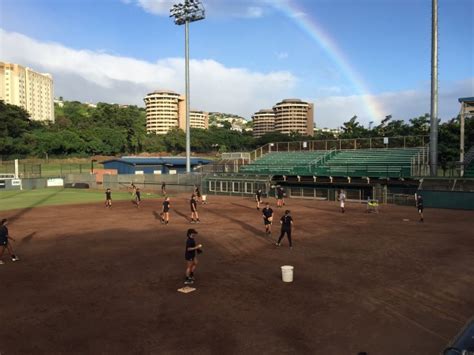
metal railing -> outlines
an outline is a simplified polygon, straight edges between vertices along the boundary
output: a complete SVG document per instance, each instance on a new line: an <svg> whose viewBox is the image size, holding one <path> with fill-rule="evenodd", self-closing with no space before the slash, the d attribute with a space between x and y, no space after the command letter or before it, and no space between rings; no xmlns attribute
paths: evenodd
<svg viewBox="0 0 474 355"><path fill-rule="evenodd" d="M331 140L300 141L290 142L281 142L269 143L251 152L250 153L250 161L256 160L264 155L272 152L295 151L335 150L375 149L382 148L412 148L425 147L429 142L429 136L422 135L420 136L406 136L384 137L362 138Z"/></svg>

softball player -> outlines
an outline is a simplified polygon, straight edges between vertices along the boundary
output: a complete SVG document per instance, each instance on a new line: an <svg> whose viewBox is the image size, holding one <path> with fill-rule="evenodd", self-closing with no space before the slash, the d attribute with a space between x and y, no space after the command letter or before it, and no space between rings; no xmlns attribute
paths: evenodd
<svg viewBox="0 0 474 355"><path fill-rule="evenodd" d="M6 248L9 253L12 261L20 261L19 257L15 255L10 243L9 244L9 240L14 240L12 241L16 240L9 236L8 227L7 229L8 220L3 218L0 222L0 265L3 265L4 263L1 259Z"/></svg>
<svg viewBox="0 0 474 355"><path fill-rule="evenodd" d="M199 233L194 229L188 229L187 233L187 237L185 253L186 266L185 279L184 284L192 284L194 281L194 274L197 264L198 264L197 255L198 254L202 253L202 244L196 245L195 241L194 236Z"/></svg>

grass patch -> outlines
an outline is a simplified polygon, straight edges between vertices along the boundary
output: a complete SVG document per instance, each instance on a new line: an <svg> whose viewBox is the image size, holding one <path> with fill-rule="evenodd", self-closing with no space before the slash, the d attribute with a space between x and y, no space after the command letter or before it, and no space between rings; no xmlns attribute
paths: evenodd
<svg viewBox="0 0 474 355"><path fill-rule="evenodd" d="M55 205L63 205L98 202L96 203L105 202L105 191L99 190L86 190L55 188L47 188L45 189L25 190L21 191L17 190L13 190L0 192L0 211ZM114 201L131 199L131 194L126 192L112 191L112 198ZM142 199L155 198L161 198L161 195L142 193Z"/></svg>

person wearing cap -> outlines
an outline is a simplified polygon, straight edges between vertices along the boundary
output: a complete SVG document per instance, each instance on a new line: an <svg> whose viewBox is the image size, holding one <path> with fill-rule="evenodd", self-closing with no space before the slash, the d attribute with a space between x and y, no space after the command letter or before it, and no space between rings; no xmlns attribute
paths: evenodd
<svg viewBox="0 0 474 355"><path fill-rule="evenodd" d="M170 202L170 198L168 197L166 197L162 205L161 219L161 223L164 224L168 224L169 222L169 218Z"/></svg>
<svg viewBox="0 0 474 355"><path fill-rule="evenodd" d="M8 227L7 229L8 220L3 218L0 222L0 265L2 265L5 263L1 259L4 253L5 249L9 252L12 261L19 261L20 259L15 255L11 246L11 243L9 243L9 240L14 240L13 238L9 236Z"/></svg>
<svg viewBox="0 0 474 355"><path fill-rule="evenodd" d="M292 242L291 235L293 224L293 220L290 214L290 210L286 210L284 216L282 216L280 220L281 226L281 231L280 236L276 244L277 246L281 246L281 241L286 233L288 239L290 248L292 248Z"/></svg>
<svg viewBox="0 0 474 355"><path fill-rule="evenodd" d="M187 264L186 267L186 273L185 284L192 284L194 281L194 272L196 268L198 262L197 258L197 254L202 253L202 244L196 245L196 241L193 237L199 233L194 229L188 229L187 233L187 237L185 255L185 259Z"/></svg>
<svg viewBox="0 0 474 355"><path fill-rule="evenodd" d="M424 208L423 202L423 198L421 195L417 195L416 198L416 207L417 207L420 218L419 222L424 222L423 212Z"/></svg>
<svg viewBox="0 0 474 355"><path fill-rule="evenodd" d="M258 189L255 194L256 206L257 210L261 209L260 208L260 203L262 203L262 190L260 189Z"/></svg>
<svg viewBox="0 0 474 355"><path fill-rule="evenodd" d="M192 224L196 223L200 223L199 214L198 216L197 206L196 195L193 194L191 197L190 201L191 215L191 222Z"/></svg>
<svg viewBox="0 0 474 355"><path fill-rule="evenodd" d="M271 227L273 219L273 211L268 202L267 203L266 201L265 206L262 210L262 214L265 227L266 231L264 231L268 234L271 234Z"/></svg>

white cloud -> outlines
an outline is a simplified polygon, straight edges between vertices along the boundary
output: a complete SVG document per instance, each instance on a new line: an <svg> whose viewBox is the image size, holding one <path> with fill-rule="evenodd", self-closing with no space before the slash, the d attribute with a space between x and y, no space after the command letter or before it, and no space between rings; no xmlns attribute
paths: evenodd
<svg viewBox="0 0 474 355"><path fill-rule="evenodd" d="M0 29L0 59L29 66L36 70L52 73L55 83L55 95L64 97L71 100L90 101L103 101L143 105L143 98L148 92L159 89L166 89L184 93L184 60L180 58L165 58L153 63L133 58L119 56L96 51L72 49L57 43L38 41L18 33L8 32ZM290 95L298 79L288 71L278 71L265 73L252 71L244 68L231 68L211 59L206 60L190 60L191 78L191 106L196 109L234 113L249 118L253 112L268 106Z"/></svg>
<svg viewBox="0 0 474 355"><path fill-rule="evenodd" d="M215 16L219 17L224 16L228 17L251 18L260 18L265 14L266 10L272 7L272 3L265 0L241 0L237 1L219 0L201 0L206 12L210 16ZM156 15L168 15L171 7L175 4L183 2L185 0L123 0L121 1L127 4L135 4L147 12Z"/></svg>
<svg viewBox="0 0 474 355"><path fill-rule="evenodd" d="M178 1L170 0L135 0L137 5L144 9L147 12L157 15L168 15L171 7L175 4L179 2ZM128 0L130 4L134 0Z"/></svg>
<svg viewBox="0 0 474 355"><path fill-rule="evenodd" d="M276 54L277 58L280 59L287 59L289 56L288 52L279 52L277 53Z"/></svg>
<svg viewBox="0 0 474 355"><path fill-rule="evenodd" d="M263 10L261 7L251 6L247 8L246 14L247 16L245 17L254 18L258 18L263 16Z"/></svg>
<svg viewBox="0 0 474 355"><path fill-rule="evenodd" d="M376 124L387 115L391 114L394 119L402 119L407 120L411 118L420 116L430 112L430 89L429 85L424 85L423 87L415 89L396 92L386 92L374 95L331 96L309 99L315 103L315 119L317 127L329 127L333 128L338 127L353 116L357 115L361 123L367 126L370 121L375 121ZM474 77L464 80L450 83L440 82L439 94L438 115L443 120L448 120L458 115L460 107L457 98L471 96L474 91ZM373 117L372 113L368 109L367 101L377 102L378 106L384 108L379 112L377 117Z"/></svg>

